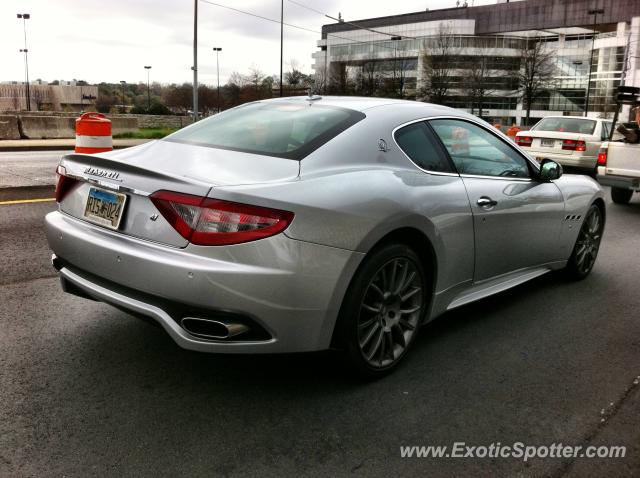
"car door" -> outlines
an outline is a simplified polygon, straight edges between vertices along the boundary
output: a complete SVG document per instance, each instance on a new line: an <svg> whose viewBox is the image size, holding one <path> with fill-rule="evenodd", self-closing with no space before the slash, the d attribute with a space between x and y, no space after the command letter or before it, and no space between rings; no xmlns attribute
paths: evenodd
<svg viewBox="0 0 640 478"><path fill-rule="evenodd" d="M560 259L559 235L564 215L564 202L560 189L552 182L542 182L535 178L536 168L524 155L488 127L471 120L455 118L430 119L429 123L443 143L464 182L471 205L474 221L475 243L475 264L474 281L481 281L514 271Z"/></svg>

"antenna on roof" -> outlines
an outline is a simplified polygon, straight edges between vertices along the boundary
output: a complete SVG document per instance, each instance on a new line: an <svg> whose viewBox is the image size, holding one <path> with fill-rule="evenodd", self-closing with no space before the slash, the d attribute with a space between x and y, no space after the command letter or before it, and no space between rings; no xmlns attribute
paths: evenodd
<svg viewBox="0 0 640 478"><path fill-rule="evenodd" d="M316 101L322 99L322 97L317 95L314 95L311 87L308 90L308 97L306 98L308 102Z"/></svg>

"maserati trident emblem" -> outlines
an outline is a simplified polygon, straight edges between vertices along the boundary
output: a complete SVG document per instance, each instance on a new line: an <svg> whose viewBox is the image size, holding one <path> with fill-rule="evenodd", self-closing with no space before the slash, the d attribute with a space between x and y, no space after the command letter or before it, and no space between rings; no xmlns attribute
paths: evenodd
<svg viewBox="0 0 640 478"><path fill-rule="evenodd" d="M378 148L379 150L384 152L388 151L388 147L386 141L383 139L379 139L378 142Z"/></svg>
<svg viewBox="0 0 640 478"><path fill-rule="evenodd" d="M88 166L84 171L84 174L114 181L123 181L119 177L120 173L117 172L104 170Z"/></svg>

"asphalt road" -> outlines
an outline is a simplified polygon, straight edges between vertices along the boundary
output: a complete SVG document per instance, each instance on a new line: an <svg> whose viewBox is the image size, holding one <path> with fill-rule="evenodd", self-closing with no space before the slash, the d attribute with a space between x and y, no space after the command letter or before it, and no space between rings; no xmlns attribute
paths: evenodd
<svg viewBox="0 0 640 478"><path fill-rule="evenodd" d="M582 282L568 282L558 274L544 276L519 288L450 312L423 329L411 354L393 375L373 383L360 383L345 374L330 354L274 356L218 356L180 350L162 330L108 306L63 294L48 262L49 252L42 234L42 217L55 206L49 202L0 206L0 476L324 476L636 476L640 475L640 387L632 383L640 374L640 199L637 195L630 206L609 205L608 224L598 261L592 275ZM533 445L627 445L625 459L533 459L527 462L511 458L401 459L400 445L509 444L518 441Z"/></svg>
<svg viewBox="0 0 640 478"><path fill-rule="evenodd" d="M54 184L56 166L61 156L71 151L59 151L8 152L0 152L0 188L15 187L28 187L50 185Z"/></svg>

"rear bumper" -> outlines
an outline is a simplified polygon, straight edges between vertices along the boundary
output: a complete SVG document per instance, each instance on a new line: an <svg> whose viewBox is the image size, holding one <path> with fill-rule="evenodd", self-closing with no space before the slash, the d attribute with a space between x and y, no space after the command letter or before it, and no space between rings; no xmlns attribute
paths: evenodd
<svg viewBox="0 0 640 478"><path fill-rule="evenodd" d="M600 170L606 169L599 166L599 172L596 178L600 185L619 188L636 190L640 190L640 178L633 178L620 176L608 175L601 175Z"/></svg>
<svg viewBox="0 0 640 478"><path fill-rule="evenodd" d="M358 253L291 239L282 234L269 238L235 246L211 247L189 246L183 249L164 246L126 236L77 220L59 212L52 212L45 217L45 230L50 246L59 260L59 272L65 288L76 295L83 295L156 320L180 347L196 351L227 353L266 353L322 350L329 347L332 333L345 290L363 255ZM259 340L244 340L241 335L231 341L202 339L187 332L180 324L181 316L193 316L195 309L200 317L210 313L214 318L221 313L245 318L267 334Z"/></svg>
<svg viewBox="0 0 640 478"><path fill-rule="evenodd" d="M528 154L536 158L548 158L564 166L574 167L583 169L594 170L596 166L597 158L596 156L583 156L577 157L570 154L559 154L548 151L531 149L526 151Z"/></svg>

